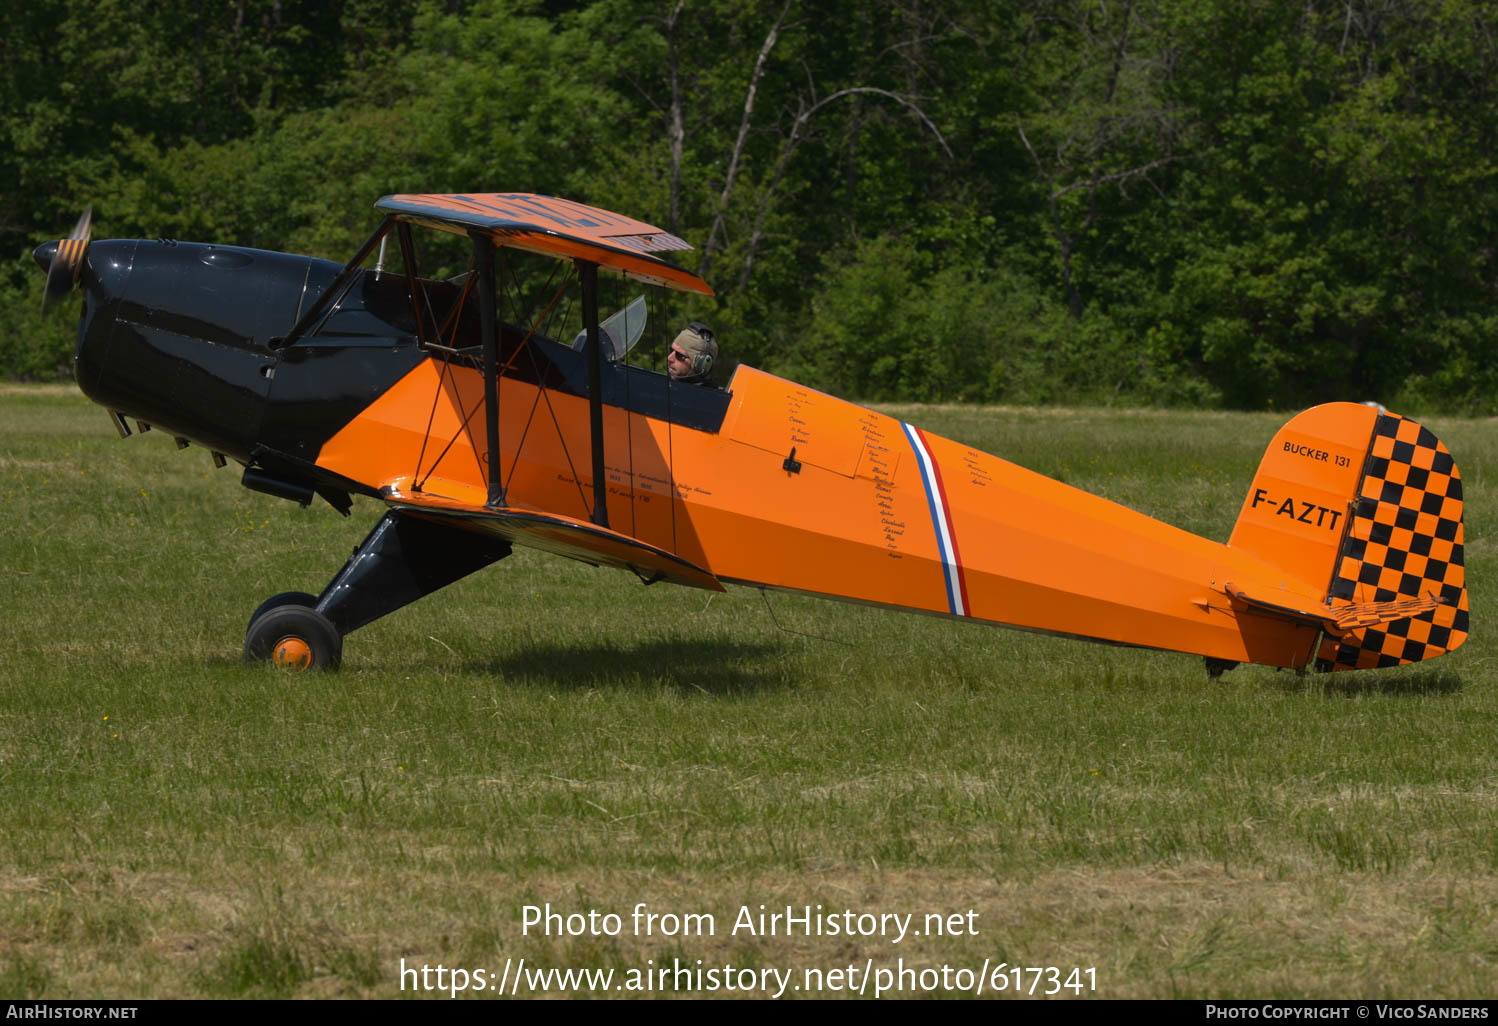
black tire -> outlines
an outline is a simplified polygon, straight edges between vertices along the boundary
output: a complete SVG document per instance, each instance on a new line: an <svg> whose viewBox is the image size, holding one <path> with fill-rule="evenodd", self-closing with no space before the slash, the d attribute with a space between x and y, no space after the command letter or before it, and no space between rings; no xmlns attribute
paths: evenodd
<svg viewBox="0 0 1498 1026"><path fill-rule="evenodd" d="M258 606L249 619L247 629L254 624L256 620L272 609L287 605L303 606L309 608L314 608L317 604L317 597L304 592L289 591L277 594L267 599Z"/></svg>
<svg viewBox="0 0 1498 1026"><path fill-rule="evenodd" d="M296 604L283 604L260 615L251 623L246 635L243 655L247 663L271 662L288 668L304 670L336 670L341 662L342 637L332 622L311 608Z"/></svg>
<svg viewBox="0 0 1498 1026"><path fill-rule="evenodd" d="M1205 666L1209 681L1219 681L1224 673L1237 667L1239 663L1229 660L1211 657L1204 657Z"/></svg>

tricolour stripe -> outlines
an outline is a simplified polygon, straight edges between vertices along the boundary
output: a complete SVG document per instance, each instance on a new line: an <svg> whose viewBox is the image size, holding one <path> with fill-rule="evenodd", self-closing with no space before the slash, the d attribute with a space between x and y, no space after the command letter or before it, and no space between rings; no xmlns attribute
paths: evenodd
<svg viewBox="0 0 1498 1026"><path fill-rule="evenodd" d="M931 454L923 432L909 424L902 422L902 427L917 458L942 561L950 613L961 616L968 615L968 597L946 493L938 465Z"/></svg>

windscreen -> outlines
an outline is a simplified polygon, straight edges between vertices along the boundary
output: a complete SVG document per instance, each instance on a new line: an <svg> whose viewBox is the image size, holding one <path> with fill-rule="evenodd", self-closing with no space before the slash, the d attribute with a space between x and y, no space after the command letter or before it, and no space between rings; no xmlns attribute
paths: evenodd
<svg viewBox="0 0 1498 1026"><path fill-rule="evenodd" d="M641 295L599 323L600 341L605 358L611 362L619 362L637 343L643 334L647 319L647 305L645 296ZM581 351L586 343L586 330L578 333L572 344L572 349Z"/></svg>

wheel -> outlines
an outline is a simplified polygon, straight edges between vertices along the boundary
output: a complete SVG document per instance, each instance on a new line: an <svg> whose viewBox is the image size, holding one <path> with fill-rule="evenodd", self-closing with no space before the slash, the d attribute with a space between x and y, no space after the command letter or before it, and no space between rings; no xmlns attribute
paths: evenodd
<svg viewBox="0 0 1498 1026"><path fill-rule="evenodd" d="M246 662L253 663L268 661L283 667L300 670L334 670L341 662L342 637L332 622L311 608L297 604L283 604L259 615L251 623L246 635L243 655Z"/></svg>
<svg viewBox="0 0 1498 1026"><path fill-rule="evenodd" d="M1204 657L1206 671L1209 679L1215 681L1220 679L1223 673L1234 668L1239 664L1235 661L1211 657Z"/></svg>
<svg viewBox="0 0 1498 1026"><path fill-rule="evenodd" d="M250 618L247 627L252 626L257 619L272 609L287 605L294 605L312 608L317 605L317 597L303 592L288 591L277 594L267 599L258 606Z"/></svg>

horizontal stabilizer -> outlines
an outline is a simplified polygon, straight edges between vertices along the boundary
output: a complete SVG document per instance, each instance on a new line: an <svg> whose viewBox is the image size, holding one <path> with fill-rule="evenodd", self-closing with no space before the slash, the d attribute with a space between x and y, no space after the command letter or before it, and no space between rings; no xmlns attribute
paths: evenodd
<svg viewBox="0 0 1498 1026"><path fill-rule="evenodd" d="M1233 601L1254 610L1286 618L1296 622L1318 625L1329 634L1340 636L1349 632L1416 616L1434 609L1444 603L1435 595L1408 599L1337 606L1327 606L1308 609L1255 597L1228 583L1224 589Z"/></svg>
<svg viewBox="0 0 1498 1026"><path fill-rule="evenodd" d="M1427 596L1422 598L1370 603L1334 608L1337 615L1335 622L1338 628L1345 631L1374 626L1416 616L1432 610L1444 604L1437 596Z"/></svg>
<svg viewBox="0 0 1498 1026"><path fill-rule="evenodd" d="M607 528L565 516L511 507L496 507L440 496L427 491L406 491L396 486L382 489L382 496L392 507L478 533L500 537L507 541L598 565L631 570L647 583L663 580L713 591L726 590L711 572L669 552Z"/></svg>

